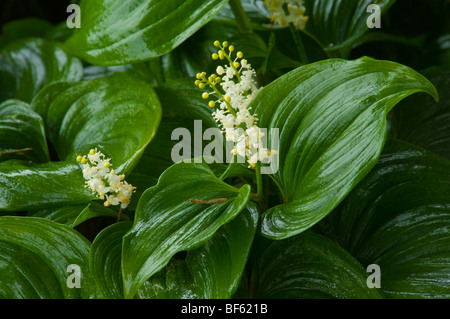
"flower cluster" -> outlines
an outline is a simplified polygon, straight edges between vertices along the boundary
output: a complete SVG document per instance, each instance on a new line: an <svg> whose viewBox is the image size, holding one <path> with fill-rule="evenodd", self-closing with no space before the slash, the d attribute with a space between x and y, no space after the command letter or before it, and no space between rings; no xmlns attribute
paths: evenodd
<svg viewBox="0 0 450 319"><path fill-rule="evenodd" d="M291 22L297 30L303 30L305 27L309 17L304 15L306 8L302 5L303 0L264 0L264 4L268 9L271 14L271 21L276 24L286 27Z"/></svg>
<svg viewBox="0 0 450 319"><path fill-rule="evenodd" d="M86 187L89 187L97 198L104 200L104 206L117 205L121 204L121 208L126 208L130 202L131 197L136 188L125 181L125 175L116 175L114 169L111 169L110 159L96 149L91 149L88 155L81 156L81 153L77 158L77 162L81 163L83 167L83 176L86 180Z"/></svg>
<svg viewBox="0 0 450 319"><path fill-rule="evenodd" d="M221 128L224 132L227 141L233 141L236 145L232 151L232 154L247 157L247 161L250 167L254 168L258 161L266 160L270 162L271 156L277 153L275 151L271 151L263 147L262 137L265 135L256 124L257 120L256 114L251 115L249 104L259 92L255 81L256 73L247 60L243 59L243 53L238 51L234 60L232 57L235 47L227 42L221 43L215 40L214 45L219 48L217 53L212 54L213 60L226 60L229 64L216 67L216 74L212 74L208 78L205 72L197 73L195 85L204 90L208 86L214 91L210 92L204 92L201 96L205 99L209 99L213 94L218 99L211 99L208 104L212 108L216 108L212 115Z"/></svg>

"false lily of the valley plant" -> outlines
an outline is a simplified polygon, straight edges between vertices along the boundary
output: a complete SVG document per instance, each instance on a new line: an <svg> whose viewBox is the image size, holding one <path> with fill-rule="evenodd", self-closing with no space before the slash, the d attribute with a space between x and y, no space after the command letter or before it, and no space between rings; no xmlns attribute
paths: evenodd
<svg viewBox="0 0 450 319"><path fill-rule="evenodd" d="M3 25L0 41L0 298L93 298L97 299L254 298L450 298L450 23L445 14L449 1L396 0L83 0L71 6L76 15L61 12L58 25L39 17L13 20ZM417 11L422 25L417 26Z"/></svg>

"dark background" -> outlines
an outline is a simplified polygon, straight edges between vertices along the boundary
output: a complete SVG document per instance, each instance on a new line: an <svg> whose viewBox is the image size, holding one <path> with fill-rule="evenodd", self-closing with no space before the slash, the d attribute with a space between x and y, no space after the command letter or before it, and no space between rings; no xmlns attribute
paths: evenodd
<svg viewBox="0 0 450 319"><path fill-rule="evenodd" d="M382 15L382 27L386 31L396 31L396 34L408 36L417 36L425 32L435 33L441 30L446 30L450 33L450 0L398 0L388 12L390 17L394 16L396 18L387 20ZM24 18L35 17L44 19L56 24L65 20L69 14L66 13L67 6L71 3L77 3L80 1L60 0L0 0L0 26L9 21Z"/></svg>
<svg viewBox="0 0 450 319"><path fill-rule="evenodd" d="M72 2L69 0L0 0L0 26L10 21L22 18L30 18L32 17L45 19L55 24L66 20L69 14L66 12L67 6ZM79 1L71 1L75 3Z"/></svg>

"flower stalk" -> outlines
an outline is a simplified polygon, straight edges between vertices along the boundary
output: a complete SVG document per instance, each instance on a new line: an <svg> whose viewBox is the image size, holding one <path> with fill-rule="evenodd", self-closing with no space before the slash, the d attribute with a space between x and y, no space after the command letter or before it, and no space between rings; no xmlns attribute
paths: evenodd
<svg viewBox="0 0 450 319"><path fill-rule="evenodd" d="M211 92L206 91L202 93L202 98L209 99L208 105L215 110L212 115L223 131L227 141L232 141L235 146L231 151L232 155L245 157L250 168L255 169L257 192L251 194L252 200L263 202L263 183L261 171L261 163L269 163L277 151L264 148L262 140L265 134L257 125L258 118L256 114L252 114L250 104L260 90L256 85L256 72L244 57L243 52L239 51L234 55L235 47L227 42L214 41L214 45L218 48L217 53L212 53L212 59L228 61L228 65L219 65L216 69L216 73L209 76L204 71L196 75L195 85L201 89L212 88ZM217 97L211 99L212 95Z"/></svg>
<svg viewBox="0 0 450 319"><path fill-rule="evenodd" d="M271 14L271 21L275 24L285 27L289 27L292 36L296 47L296 49L302 62L306 64L309 62L302 40L297 30L304 30L309 17L304 15L306 10L306 9L303 5L303 0L264 0L264 4L268 9Z"/></svg>
<svg viewBox="0 0 450 319"><path fill-rule="evenodd" d="M295 46L299 55L301 62L308 64L309 62L301 37L296 29L293 22L292 21L288 24L290 31L290 32L294 40ZM287 3L284 3L283 8L284 13L289 16L289 9Z"/></svg>

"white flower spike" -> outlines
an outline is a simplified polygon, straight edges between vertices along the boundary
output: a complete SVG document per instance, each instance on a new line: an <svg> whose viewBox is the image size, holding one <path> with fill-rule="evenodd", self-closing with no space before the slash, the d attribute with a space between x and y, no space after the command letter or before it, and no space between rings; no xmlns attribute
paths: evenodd
<svg viewBox="0 0 450 319"><path fill-rule="evenodd" d="M109 169L112 165L109 158L95 148L90 150L89 154L84 156L80 155L75 159L83 166L83 176L86 181L86 187L90 188L96 197L104 201L104 206L119 205L121 209L126 208L130 202L131 197L136 188L124 181L125 175L116 175L114 169Z"/></svg>
<svg viewBox="0 0 450 319"><path fill-rule="evenodd" d="M205 89L207 85L214 91L210 92L202 92L202 98L207 99L213 95L217 95L218 99L209 101L208 105L213 109L216 105L220 106L211 114L224 132L227 141L233 141L236 146L231 152L234 155L238 155L246 157L250 168L254 168L258 161L266 160L270 162L271 156L275 155L277 151L270 151L263 147L262 138L264 135L260 128L256 125L257 119L255 114L251 115L249 105L258 93L260 89L257 88L255 79L256 73L247 60L243 59L244 55L241 51L236 52L236 57L233 61L231 56L235 49L234 45L229 45L226 41L222 43L215 41L214 45L220 48L218 52L212 55L213 60L227 60L229 64L216 67L216 73L207 77L205 72L197 73L195 84L201 89Z"/></svg>
<svg viewBox="0 0 450 319"><path fill-rule="evenodd" d="M303 0L264 0L263 4L266 6L271 14L271 21L276 24L286 27L289 23L293 24L296 30L304 30L309 17L304 15L306 10L306 8L302 5Z"/></svg>

